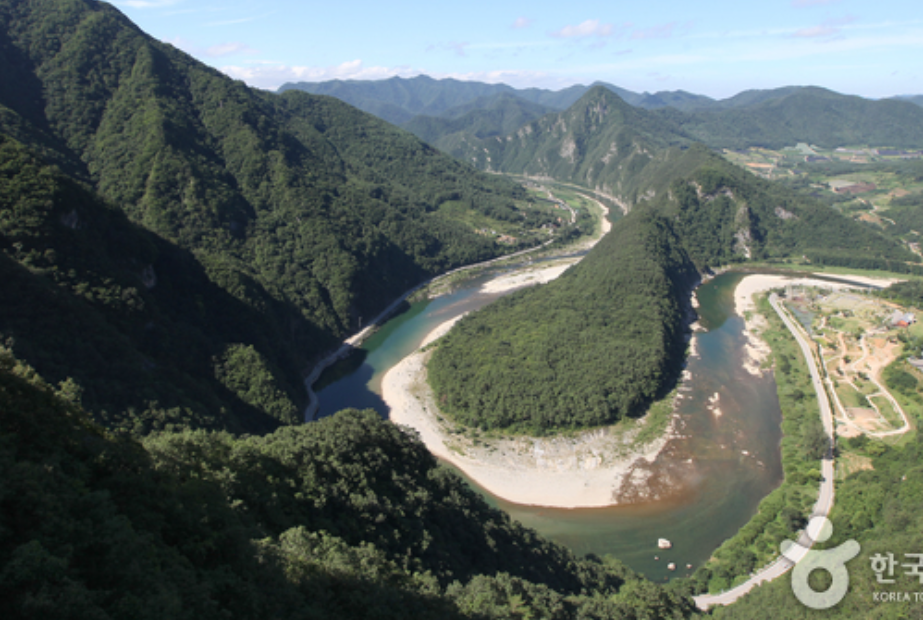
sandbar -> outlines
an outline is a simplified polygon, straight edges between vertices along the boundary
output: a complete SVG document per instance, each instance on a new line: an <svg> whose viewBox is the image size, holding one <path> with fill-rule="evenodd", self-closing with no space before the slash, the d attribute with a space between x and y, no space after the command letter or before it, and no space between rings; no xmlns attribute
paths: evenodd
<svg viewBox="0 0 923 620"><path fill-rule="evenodd" d="M470 437L456 431L456 426L439 412L426 379L426 362L433 351L418 351L404 359L385 374L382 381L382 398L390 409L390 419L393 423L414 429L431 453L455 466L480 486L495 496L517 504L565 508L610 506L616 504L624 483L632 484L632 478L652 463L672 436L672 425L664 434L640 448L632 447L633 439L647 421L643 418L627 431L626 426L601 428L566 436L544 437L518 437L473 441ZM447 321L431 332L423 342L429 343L449 330Z"/></svg>

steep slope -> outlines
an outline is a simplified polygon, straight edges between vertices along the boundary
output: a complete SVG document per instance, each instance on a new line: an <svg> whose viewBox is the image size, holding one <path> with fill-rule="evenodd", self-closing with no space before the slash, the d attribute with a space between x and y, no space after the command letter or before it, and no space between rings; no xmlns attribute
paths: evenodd
<svg viewBox="0 0 923 620"><path fill-rule="evenodd" d="M480 98L472 102L447 110L442 117L419 115L402 126L421 139L431 144L443 152L453 155L458 151L453 146L456 141L464 141L469 134L480 139L498 136L504 136L551 111L553 109L507 94L502 94L488 99Z"/></svg>
<svg viewBox="0 0 923 620"><path fill-rule="evenodd" d="M666 190L649 191L649 197L639 202L636 208L653 209L672 219L684 246L700 269L751 259L772 260L791 258L819 263L907 272L920 272L919 257L889 237L872 228L842 215L833 208L809 198L804 198L785 187L756 177L700 145L676 153L670 169L657 162L645 172L651 177L670 182Z"/></svg>
<svg viewBox="0 0 923 620"><path fill-rule="evenodd" d="M547 115L522 127L510 135L477 141L470 141L463 157L484 169L556 179L576 183L633 203L637 198L637 176L658 153L668 146L689 143L671 124L628 104L603 86L596 86L566 111Z"/></svg>
<svg viewBox="0 0 923 620"><path fill-rule="evenodd" d="M305 359L297 345L310 333L294 339L284 326L300 324L297 307L268 295L245 264L215 257L204 260L129 221L124 214L54 168L44 165L24 147L0 133L0 268L3 293L0 297L0 332L17 354L30 362L50 384L69 384L84 405L106 426L139 433L188 425L259 433L298 420L306 400L298 372Z"/></svg>
<svg viewBox="0 0 923 620"><path fill-rule="evenodd" d="M5 469L0 497L0 615L6 618L55 617L94 618L392 618L475 619L535 616L546 618L685 617L692 615L691 600L640 579L618 562L583 559L527 530L487 504L457 476L440 466L420 442L370 412L348 411L314 424L284 429L264 437L234 438L225 433L187 432L149 437L144 443L114 438L89 422L82 410L35 376L35 372L0 348L0 461Z"/></svg>
<svg viewBox="0 0 923 620"><path fill-rule="evenodd" d="M335 100L295 92L279 96L253 90L148 37L111 6L91 0L0 0L0 72L5 86L0 92L0 131L28 146L36 170L46 162L57 165L61 172L42 176L61 184L58 173L90 185L99 196L77 198L77 204L103 202L120 207L132 221L158 235L194 265L193 271L207 275L203 290L216 286L258 315L264 337L286 340L265 371L292 393L292 377L364 317L373 316L394 297L430 274L507 251L441 212L441 205L460 203L487 216L510 220L520 217L516 205L526 197L523 188L494 176L475 172L386 123ZM36 238L36 248L60 254L59 238L46 227ZM42 200L42 183L21 179L25 202ZM41 215L49 223L72 211L64 203ZM3 205L7 217L17 219L15 187ZM147 400L176 402L166 394L140 397L133 405L143 410ZM80 375L79 359L71 359L59 372L72 377ZM8 152L13 173L22 154ZM212 313L215 306L207 304L188 311ZM244 342L225 332L225 346ZM9 237L4 246L11 249L17 241ZM106 320L123 320L117 312Z"/></svg>

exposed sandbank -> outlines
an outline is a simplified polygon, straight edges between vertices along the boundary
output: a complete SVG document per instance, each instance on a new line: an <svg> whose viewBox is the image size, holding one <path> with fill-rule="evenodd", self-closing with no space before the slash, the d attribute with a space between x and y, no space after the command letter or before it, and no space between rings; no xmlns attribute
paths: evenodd
<svg viewBox="0 0 923 620"><path fill-rule="evenodd" d="M407 357L389 371L382 380L382 398L390 409L391 422L415 429L432 454L453 464L489 492L508 501L520 504L569 508L616 505L624 484L630 485L657 456L672 436L671 430L637 450L630 450L631 442L646 422L647 418L635 423L631 430L614 432L611 427L571 435L543 438L519 437L477 442L454 431L455 425L439 414L426 378L426 362L432 352L417 352ZM431 332L423 342L429 343L448 331L449 326L444 323Z"/></svg>
<svg viewBox="0 0 923 620"><path fill-rule="evenodd" d="M514 273L495 278L484 284L479 290L483 293L502 293L522 287L546 283L558 277L571 266L580 260L578 259L564 260L549 266L526 270L518 270Z"/></svg>

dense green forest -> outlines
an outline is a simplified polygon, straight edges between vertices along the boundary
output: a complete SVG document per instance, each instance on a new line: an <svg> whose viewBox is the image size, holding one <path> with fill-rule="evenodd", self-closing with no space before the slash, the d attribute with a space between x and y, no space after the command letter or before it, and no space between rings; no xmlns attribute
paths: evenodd
<svg viewBox="0 0 923 620"><path fill-rule="evenodd" d="M641 207L652 207L678 220L677 228L687 250L701 269L750 259L771 261L793 258L817 263L908 272L920 269L920 258L892 237L842 215L832 207L810 197L801 196L783 185L763 180L732 164L698 144L682 151L676 158L675 169L692 171L673 180L668 191L657 191L654 197L641 201Z"/></svg>
<svg viewBox="0 0 923 620"><path fill-rule="evenodd" d="M708 108L681 113L667 108L652 112L674 121L686 135L716 148L745 148L755 146L781 148L803 142L827 148L859 144L886 145L901 148L919 148L923 143L923 109L911 102L894 99L870 100L855 96L844 95L818 87L804 87L780 92L780 96L765 100L757 98L751 104L721 109Z"/></svg>
<svg viewBox="0 0 923 620"><path fill-rule="evenodd" d="M203 260L129 221L123 213L53 167L47 166L20 144L0 134L0 264L4 293L0 297L0 332L7 345L32 364L50 384L74 383L84 406L106 426L142 433L155 429L180 429L188 426L258 432L298 420L306 400L299 372L305 354L297 348L302 341L280 327L298 318L297 310L267 294L240 262Z"/></svg>
<svg viewBox="0 0 923 620"><path fill-rule="evenodd" d="M464 425L537 434L612 423L626 416L639 415L678 372L684 356L684 317L688 294L698 275L667 220L640 210L623 218L586 258L549 284L510 295L462 319L440 342L429 363L429 377L442 410Z"/></svg>
<svg viewBox="0 0 923 620"><path fill-rule="evenodd" d="M551 108L528 102L510 95L502 94L487 101L480 99L446 112L449 117L440 117L419 115L402 125L405 129L444 152L450 153L456 150L455 141L465 141L470 134L480 139L504 136L551 111Z"/></svg>
<svg viewBox="0 0 923 620"><path fill-rule="evenodd" d="M0 337L53 383L70 377L85 393L85 406L102 422L146 429L185 426L257 431L295 420L305 398L297 376L339 340L408 289L436 273L518 249L479 234L452 214L471 211L490 222L543 224L540 216L524 218L530 202L523 187L495 175L485 175L444 155L401 130L331 98L295 92L276 95L252 89L145 35L112 6L90 0L0 0L0 127L3 161L3 270L23 288L0 318ZM47 317L75 314L74 323L29 321L27 308L48 307Z"/></svg>
<svg viewBox="0 0 923 620"><path fill-rule="evenodd" d="M112 6L92 0L0 0L0 410L0 613L3 617L506 618L680 618L695 613L681 583L667 588L644 581L614 559L580 558L493 510L457 476L438 464L416 437L368 412L346 411L316 424L297 425L305 402L303 369L402 292L433 274L517 249L478 234L458 214L467 212L503 225L544 223L520 185L452 159L399 129L332 98L289 90L278 95L250 89L143 33ZM684 359L685 302L698 270L753 258L919 270L918 259L895 242L815 202L737 170L703 146L794 139L829 143L875 135L912 140L919 125L911 104L892 102L877 107L825 92L752 93L724 106L731 115L646 111L637 107L711 108L710 100L682 92L637 95L606 84L554 92L464 85L450 98L427 79L394 79L389 102L366 101L382 114L406 115L408 105L450 120L418 121L434 142L451 130L450 151L488 170L543 175L599 190L633 210L582 262L551 285L516 294L465 319L436 349L429 375L445 409L463 424L537 434L603 424L636 414L670 386ZM880 455L873 470L847 480L836 518L838 541L853 535L871 549L920 545L912 509L919 505L918 444ZM725 570L698 576L706 587L731 579L751 557L731 554ZM812 112L829 105L837 113L822 123L794 119L796 107ZM751 602L786 596L779 582L750 596ZM915 226L913 195L895 226ZM476 96L497 105L494 111L472 110ZM811 423L803 423L800 447L810 446ZM782 511L779 522L796 527L796 515ZM920 296L911 286L895 295Z"/></svg>
<svg viewBox="0 0 923 620"><path fill-rule="evenodd" d="M679 618L693 615L691 599L641 579L615 560L580 559L492 509L458 477L438 464L419 441L370 412L347 411L314 424L284 428L263 437L235 438L227 433L194 431L150 435L144 442L112 436L91 422L66 385L56 390L5 349L0 352L0 454L4 472L0 489L0 613L5 618L440 618Z"/></svg>

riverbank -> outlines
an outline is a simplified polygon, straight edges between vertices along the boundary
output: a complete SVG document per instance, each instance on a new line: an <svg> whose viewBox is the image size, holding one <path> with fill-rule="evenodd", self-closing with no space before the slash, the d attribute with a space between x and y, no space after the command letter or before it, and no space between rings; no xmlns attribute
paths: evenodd
<svg viewBox="0 0 923 620"><path fill-rule="evenodd" d="M435 286L442 282L447 282L457 277L468 277L465 272L472 272L533 253L539 253L554 240L513 254L470 265L460 267L435 277L416 286L396 299L363 329L343 341L337 349L317 362L306 375L304 380L309 400L304 413L304 420L308 422L313 421L319 408L319 399L312 386L317 382L324 370L350 354L386 320L390 317L399 306L414 295L421 291L427 291L430 297L434 296ZM487 283L483 292L494 293L504 293L526 286L547 282L557 277L573 264L579 262L580 258L555 260L551 265L518 269L513 273L501 276ZM578 252L589 251L606 234L611 230L612 224L608 217L609 209L600 202L593 199L601 209L599 230L595 235L581 240L567 248L566 252Z"/></svg>
<svg viewBox="0 0 923 620"><path fill-rule="evenodd" d="M756 515L716 551L710 560L693 578L694 586L700 595L695 597L697 606L704 611L715 605L729 605L761 582L774 580L790 569L793 563L776 555L782 540L792 538L786 527L786 512L808 516L827 515L832 507L834 471L833 460L805 461L803 457L808 448L804 443L803 430L809 418L819 412L825 434L832 439L833 415L807 342L802 342L798 330L775 301L763 300L759 309L754 302L753 295L788 286L815 286L836 290L859 288L860 284L884 288L896 279L825 273L821 274L753 274L743 277L735 288L735 311L745 319L748 342L788 362L775 368L774 376L783 417L782 455L785 478L782 485L763 500ZM752 568L740 570L739 557L748 552L755 555ZM805 408L802 399L809 392L817 394L818 408ZM749 362L758 369L765 357L751 354ZM819 483L816 494L810 486ZM804 548L812 543L802 540ZM842 280L833 283L830 278Z"/></svg>
<svg viewBox="0 0 923 620"><path fill-rule="evenodd" d="M650 466L673 435L673 425L669 424L666 432L640 447L633 446L634 441L648 422L647 418L635 422L563 436L541 437L484 438L456 432L455 426L439 413L426 377L426 363L432 351L419 351L405 358L385 375L382 382L382 398L390 409L390 419L393 423L414 428L431 453L457 467L484 489L496 496L517 504L565 508L612 506L619 503L620 496L647 476ZM424 342L428 344L447 332L454 319L439 326L428 335Z"/></svg>

